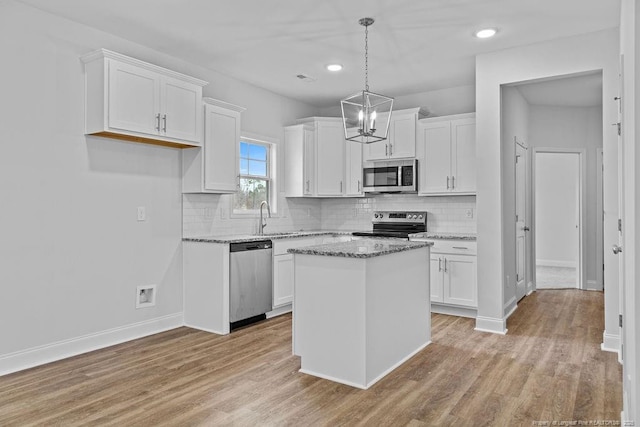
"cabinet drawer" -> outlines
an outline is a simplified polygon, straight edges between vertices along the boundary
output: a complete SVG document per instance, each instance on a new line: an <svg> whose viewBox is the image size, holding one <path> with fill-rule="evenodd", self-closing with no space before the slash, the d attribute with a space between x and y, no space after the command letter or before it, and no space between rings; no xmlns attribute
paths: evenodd
<svg viewBox="0 0 640 427"><path fill-rule="evenodd" d="M322 242L322 238L314 237L304 238L283 239L273 240L273 255L281 255L287 253L288 249L316 245Z"/></svg>
<svg viewBox="0 0 640 427"><path fill-rule="evenodd" d="M434 245L431 249L431 253L448 253L452 254L475 255L477 254L477 241L461 240L433 240Z"/></svg>

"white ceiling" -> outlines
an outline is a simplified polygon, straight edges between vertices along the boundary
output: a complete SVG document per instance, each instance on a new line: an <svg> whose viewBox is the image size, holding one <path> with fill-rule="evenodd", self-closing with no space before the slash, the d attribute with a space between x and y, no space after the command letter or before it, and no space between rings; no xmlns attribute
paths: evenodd
<svg viewBox="0 0 640 427"><path fill-rule="evenodd" d="M322 107L333 105L346 96L361 90L364 85L364 28L358 24L358 19L367 16L377 19L369 33L370 90L390 96L397 96L457 86L474 84L475 55L496 50L616 27L619 21L620 0L286 0L19 0L36 7L237 78L280 94ZM482 40L472 37L474 30L489 26L500 29L495 38ZM344 64L344 70L339 73L326 72L325 65L334 62ZM301 73L314 77L314 82L304 82L295 77Z"/></svg>
<svg viewBox="0 0 640 427"><path fill-rule="evenodd" d="M602 76L601 72L584 74L524 83L516 85L517 88L530 105L568 106L569 107L589 107L602 105Z"/></svg>

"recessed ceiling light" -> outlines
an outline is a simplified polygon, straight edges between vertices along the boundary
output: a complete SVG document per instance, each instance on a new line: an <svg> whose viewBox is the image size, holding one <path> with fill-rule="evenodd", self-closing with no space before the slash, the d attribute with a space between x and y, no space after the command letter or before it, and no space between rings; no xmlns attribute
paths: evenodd
<svg viewBox="0 0 640 427"><path fill-rule="evenodd" d="M343 66L340 64L330 64L326 66L327 70L334 72L336 72L342 70Z"/></svg>
<svg viewBox="0 0 640 427"><path fill-rule="evenodd" d="M489 38L494 36L497 32L498 31L494 28L485 28L487 29L482 29L477 31L474 35L478 38Z"/></svg>

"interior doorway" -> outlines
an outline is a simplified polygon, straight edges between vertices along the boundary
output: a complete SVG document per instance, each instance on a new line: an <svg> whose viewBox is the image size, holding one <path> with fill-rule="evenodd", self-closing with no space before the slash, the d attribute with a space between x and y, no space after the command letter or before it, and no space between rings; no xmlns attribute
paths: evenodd
<svg viewBox="0 0 640 427"><path fill-rule="evenodd" d="M582 200L582 153L578 151L536 148L534 158L534 189L535 247L536 289L562 289L571 288L584 289L582 281L582 227L583 223Z"/></svg>

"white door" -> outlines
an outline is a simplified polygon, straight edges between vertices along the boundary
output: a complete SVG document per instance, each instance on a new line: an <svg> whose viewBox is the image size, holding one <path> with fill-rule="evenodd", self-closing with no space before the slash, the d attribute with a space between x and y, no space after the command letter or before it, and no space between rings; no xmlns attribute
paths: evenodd
<svg viewBox="0 0 640 427"><path fill-rule="evenodd" d="M201 112L202 87L195 85L176 79L164 77L162 81L161 90L161 104L163 109L161 120L161 133L165 136L191 142L201 142Z"/></svg>
<svg viewBox="0 0 640 427"><path fill-rule="evenodd" d="M318 196L342 196L344 189L344 170L345 146L344 131L341 122L330 122L332 123L318 122L316 130L316 167L317 185L316 190Z"/></svg>
<svg viewBox="0 0 640 427"><path fill-rule="evenodd" d="M424 155L424 161L422 166L419 165L419 178L421 175L419 190L421 194L438 193L448 193L450 188L451 152L451 126L449 121L431 123L421 125L421 132L423 133Z"/></svg>
<svg viewBox="0 0 640 427"><path fill-rule="evenodd" d="M109 60L109 107L108 124L110 128L115 128L127 131L137 132L154 135L159 133L161 126L160 101L160 78L156 73L117 61Z"/></svg>
<svg viewBox="0 0 640 427"><path fill-rule="evenodd" d="M476 256L454 255L446 255L443 260L444 278L444 302L446 303L472 307L477 307L477 289L476 280L477 260Z"/></svg>
<svg viewBox="0 0 640 427"><path fill-rule="evenodd" d="M390 133L389 146L389 157L394 158L411 158L415 157L416 151L415 143L416 139L416 120L414 115L407 116L401 116L395 119L392 117L389 133Z"/></svg>
<svg viewBox="0 0 640 427"><path fill-rule="evenodd" d="M580 191L580 152L560 151L549 149L535 149L535 235L536 285L537 289L548 288L583 288L580 279L581 264L580 213L581 206Z"/></svg>
<svg viewBox="0 0 640 427"><path fill-rule="evenodd" d="M476 157L475 128L475 118L472 119L465 119L455 120L451 122L451 161L452 165L450 189L454 192L465 193L469 192L476 193L476 166L477 162Z"/></svg>
<svg viewBox="0 0 640 427"><path fill-rule="evenodd" d="M527 233L528 231L526 213L528 191L527 190L527 149L515 142L515 163L516 195L515 199L516 203L516 296L518 301L525 296L527 291L527 247Z"/></svg>
<svg viewBox="0 0 640 427"><path fill-rule="evenodd" d="M443 303L443 275L442 268L443 256L440 254L431 254L430 261L430 287L431 303L436 302Z"/></svg>
<svg viewBox="0 0 640 427"><path fill-rule="evenodd" d="M346 147L346 160L345 164L346 168L346 190L345 195L350 196L358 196L363 194L362 189L362 144L358 142L345 141Z"/></svg>
<svg viewBox="0 0 640 427"><path fill-rule="evenodd" d="M205 173L204 184L205 190L215 190L223 192L237 192L238 178L238 153L240 126L240 114L217 106L205 105L205 128L204 167Z"/></svg>

